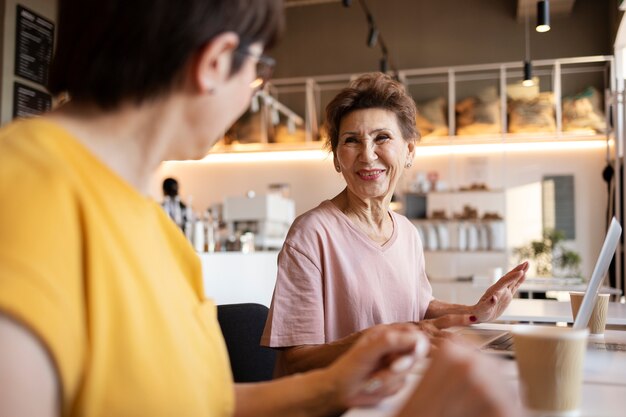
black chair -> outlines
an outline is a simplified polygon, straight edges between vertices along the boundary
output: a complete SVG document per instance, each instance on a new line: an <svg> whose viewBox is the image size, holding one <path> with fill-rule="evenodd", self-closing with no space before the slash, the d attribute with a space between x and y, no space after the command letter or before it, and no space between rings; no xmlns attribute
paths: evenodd
<svg viewBox="0 0 626 417"><path fill-rule="evenodd" d="M217 305L218 319L227 347L234 379L235 382L253 382L266 381L272 379L276 357L276 353L273 349L260 346L260 340L269 310L266 306L258 304L246 303L248 304L239 304Z"/></svg>

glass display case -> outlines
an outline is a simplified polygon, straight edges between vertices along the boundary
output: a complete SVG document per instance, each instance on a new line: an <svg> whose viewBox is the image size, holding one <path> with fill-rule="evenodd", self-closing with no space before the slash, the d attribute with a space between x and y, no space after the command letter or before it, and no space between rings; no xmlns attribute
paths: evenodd
<svg viewBox="0 0 626 417"><path fill-rule="evenodd" d="M614 80L613 56L593 56L533 61L534 86L522 86L523 64L518 62L449 67L399 70L397 76L415 100L419 111L416 123L422 135L421 146L449 144L511 143L518 142L604 139L610 134L609 117ZM268 150L279 150L303 143L303 149L320 148L324 138L324 109L335 95L359 74L332 75L278 79L272 80L254 100L250 109L227 134L222 146L218 147L214 152L235 151L247 151L245 146L228 147L228 145L257 144L252 148Z"/></svg>

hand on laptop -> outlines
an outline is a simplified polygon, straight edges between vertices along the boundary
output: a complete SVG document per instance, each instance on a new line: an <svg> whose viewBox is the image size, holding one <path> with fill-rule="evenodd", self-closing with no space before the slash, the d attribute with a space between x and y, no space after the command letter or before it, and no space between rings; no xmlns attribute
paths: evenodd
<svg viewBox="0 0 626 417"><path fill-rule="evenodd" d="M454 343L444 342L438 350L433 353L431 363L417 387L396 417L422 416L435 417L517 417L523 413L512 399L516 396L510 384L502 377L499 366L495 360L478 353L474 350Z"/></svg>
<svg viewBox="0 0 626 417"><path fill-rule="evenodd" d="M338 395L339 402L345 407L364 406L377 404L383 399L396 393L405 385L407 377L415 363L425 357L429 349L429 341L425 336L408 323L385 326L376 326L366 331L350 349L330 366L323 371L328 374Z"/></svg>
<svg viewBox="0 0 626 417"><path fill-rule="evenodd" d="M494 320L500 316L509 304L518 288L524 281L529 267L528 262L524 262L517 266L501 278L486 291L477 304L472 307L471 311L477 318L479 322L488 322Z"/></svg>
<svg viewBox="0 0 626 417"><path fill-rule="evenodd" d="M474 317L470 314L447 314L440 317L432 319L425 319L414 323L418 328L420 330L425 333L430 337L447 338L453 337L453 333L444 331L444 329L461 326L469 326L469 325L477 322L476 317Z"/></svg>

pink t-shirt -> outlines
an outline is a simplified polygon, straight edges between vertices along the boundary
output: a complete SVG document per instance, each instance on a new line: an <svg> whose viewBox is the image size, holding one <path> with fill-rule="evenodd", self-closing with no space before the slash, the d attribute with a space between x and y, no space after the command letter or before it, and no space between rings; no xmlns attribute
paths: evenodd
<svg viewBox="0 0 626 417"><path fill-rule="evenodd" d="M394 224L393 234L390 239L382 246L373 241L353 224L344 213L327 199L314 209L298 217L292 226L278 258L278 274L271 307L261 341L262 345L274 347L329 343L377 324L422 320L432 298L431 287L426 277L422 243L415 227L403 216L390 211Z"/></svg>

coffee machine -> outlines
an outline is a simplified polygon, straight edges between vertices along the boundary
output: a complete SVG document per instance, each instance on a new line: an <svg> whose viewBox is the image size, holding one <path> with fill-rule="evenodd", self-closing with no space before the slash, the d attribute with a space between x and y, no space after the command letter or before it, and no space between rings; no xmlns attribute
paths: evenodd
<svg viewBox="0 0 626 417"><path fill-rule="evenodd" d="M255 247L262 250L281 249L290 226L295 218L295 201L279 194L273 193L257 195L250 193L246 196L227 197L224 201L223 208L223 221L227 224L229 236L238 236L251 231L255 237Z"/></svg>

